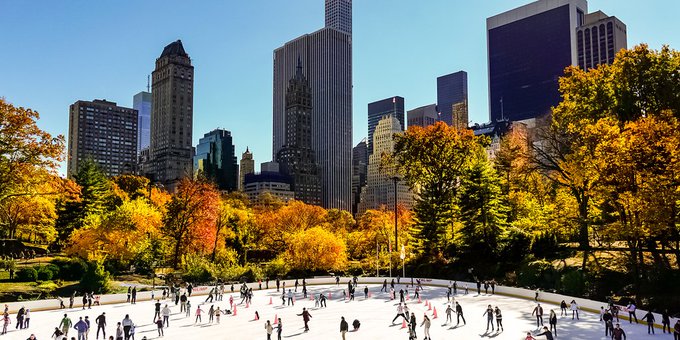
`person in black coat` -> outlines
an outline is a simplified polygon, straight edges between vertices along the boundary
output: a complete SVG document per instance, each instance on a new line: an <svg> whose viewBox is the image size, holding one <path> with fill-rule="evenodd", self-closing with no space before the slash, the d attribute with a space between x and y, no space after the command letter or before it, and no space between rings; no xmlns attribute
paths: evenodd
<svg viewBox="0 0 680 340"><path fill-rule="evenodd" d="M342 336L342 339L345 340L345 335L348 331L349 330L349 326L344 317L341 317L340 327L340 331Z"/></svg>

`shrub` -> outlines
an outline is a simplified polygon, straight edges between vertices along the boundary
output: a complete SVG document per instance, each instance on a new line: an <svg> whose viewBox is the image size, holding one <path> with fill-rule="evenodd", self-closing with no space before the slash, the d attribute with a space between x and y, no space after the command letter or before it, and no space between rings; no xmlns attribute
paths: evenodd
<svg viewBox="0 0 680 340"><path fill-rule="evenodd" d="M35 268L33 267L21 267L17 272L15 276L15 280L19 282L34 282L38 279L38 274Z"/></svg>
<svg viewBox="0 0 680 340"><path fill-rule="evenodd" d="M536 287L549 288L554 287L556 273L551 263L543 260L539 260L537 261L533 261L522 265L518 271L517 281L520 286L529 287Z"/></svg>
<svg viewBox="0 0 680 340"><path fill-rule="evenodd" d="M110 275L105 269L101 262L92 262L87 265L87 269L82 277L80 281L80 287L83 291L105 293L109 291L109 287Z"/></svg>
<svg viewBox="0 0 680 340"><path fill-rule="evenodd" d="M80 280L83 276L87 269L87 264L82 260L77 258L69 259L59 258L51 261L51 264L59 268L59 273L58 277L64 280L73 281Z"/></svg>
<svg viewBox="0 0 680 340"><path fill-rule="evenodd" d="M541 258L552 257L556 256L560 249L557 237L554 233L548 232L544 232L534 236L531 246L531 252L537 257Z"/></svg>
<svg viewBox="0 0 680 340"><path fill-rule="evenodd" d="M52 273L52 278L55 279L60 277L60 268L57 266L51 263L43 267L44 268Z"/></svg>
<svg viewBox="0 0 680 340"><path fill-rule="evenodd" d="M583 273L579 270L572 270L568 271L561 276L560 283L563 292L568 295L577 296L583 296L586 288L586 284Z"/></svg>
<svg viewBox="0 0 680 340"><path fill-rule="evenodd" d="M41 266L37 271L37 279L40 281L48 281L52 280L53 276L53 272L46 266Z"/></svg>

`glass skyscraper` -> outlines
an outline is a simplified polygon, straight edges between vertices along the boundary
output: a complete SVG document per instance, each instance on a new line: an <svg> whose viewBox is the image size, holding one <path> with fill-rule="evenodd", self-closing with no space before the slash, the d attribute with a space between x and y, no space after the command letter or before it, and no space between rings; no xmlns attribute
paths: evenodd
<svg viewBox="0 0 680 340"><path fill-rule="evenodd" d="M205 134L199 141L199 143L196 147L196 153L193 159L193 167L196 174L200 173L215 183L221 191L234 191L238 189L238 168L236 155L230 131L217 129Z"/></svg>
<svg viewBox="0 0 680 340"><path fill-rule="evenodd" d="M467 128L468 119L467 104L468 97L467 80L467 74L464 70L446 75L437 78L437 108L440 115L439 120L451 125L459 127Z"/></svg>
<svg viewBox="0 0 680 340"><path fill-rule="evenodd" d="M368 104L368 155L373 154L373 146L372 142L375 129L379 121L386 116L394 116L399 122L401 127L404 127L404 118L405 114L404 107L404 98L399 96L395 96L374 102Z"/></svg>
<svg viewBox="0 0 680 340"><path fill-rule="evenodd" d="M133 108L138 111L138 118L137 153L139 154L141 150L149 147L150 143L150 124L152 105L152 94L148 92L143 91L136 94L133 98Z"/></svg>

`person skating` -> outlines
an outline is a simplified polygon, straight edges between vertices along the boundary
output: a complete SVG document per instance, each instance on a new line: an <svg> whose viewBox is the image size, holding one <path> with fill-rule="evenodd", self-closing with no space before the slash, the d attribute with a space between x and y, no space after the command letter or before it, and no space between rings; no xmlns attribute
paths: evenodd
<svg viewBox="0 0 680 340"><path fill-rule="evenodd" d="M404 304L404 313L406 320L409 320L410 311L407 304Z"/></svg>
<svg viewBox="0 0 680 340"><path fill-rule="evenodd" d="M603 316L602 318L605 324L605 336L609 336L610 334L613 330L613 317L611 313L610 313L608 309Z"/></svg>
<svg viewBox="0 0 680 340"><path fill-rule="evenodd" d="M156 300L155 304L154 305L154 315L152 320L154 320L154 324L157 318L160 318L161 314L160 313L161 309L161 305L160 300Z"/></svg>
<svg viewBox="0 0 680 340"><path fill-rule="evenodd" d="M676 320L676 322L674 326L674 330L673 334L674 336L674 340L680 340L680 320Z"/></svg>
<svg viewBox="0 0 680 340"><path fill-rule="evenodd" d="M71 327L73 326L72 322L70 318L68 318L67 314L64 314L64 316L61 321L59 325L59 326L66 337L67 335L68 337L68 332Z"/></svg>
<svg viewBox="0 0 680 340"><path fill-rule="evenodd" d="M297 278L295 281L294 288L295 290L293 291L297 292L298 287L299 283Z"/></svg>
<svg viewBox="0 0 680 340"><path fill-rule="evenodd" d="M7 333L7 331L8 327L11 322L11 320L8 313L6 312L4 312L2 318L2 322L3 326L2 331L0 334L1 335L3 335ZM57 329L58 331L58 328Z"/></svg>
<svg viewBox="0 0 680 340"><path fill-rule="evenodd" d="M127 290L127 298L126 302L129 303L130 303L131 299L131 291L132 287L129 286Z"/></svg>
<svg viewBox="0 0 680 340"><path fill-rule="evenodd" d="M209 323L212 323L214 320L214 305L211 305L208 312L209 319Z"/></svg>
<svg viewBox="0 0 680 340"><path fill-rule="evenodd" d="M539 300L540 289L536 289L535 294L535 301L538 302Z"/></svg>
<svg viewBox="0 0 680 340"><path fill-rule="evenodd" d="M298 314L298 316L302 316L303 318L305 328L305 332L309 331L309 328L308 323L310 320L312 316L311 315L306 309L307 308L303 308L303 312L300 314Z"/></svg>
<svg viewBox="0 0 680 340"><path fill-rule="evenodd" d="M192 283L189 283L187 286L187 291L188 297L191 297L193 289L193 287Z"/></svg>
<svg viewBox="0 0 680 340"><path fill-rule="evenodd" d="M574 315L578 321L579 320L579 307L575 300L572 300L570 304L570 307L572 311L572 320L574 319Z"/></svg>
<svg viewBox="0 0 680 340"><path fill-rule="evenodd" d="M124 332L124 330L120 321L119 323L118 321L116 330L115 335L116 333L116 340L123 340Z"/></svg>
<svg viewBox="0 0 680 340"><path fill-rule="evenodd" d="M222 309L221 311L219 306L218 306L215 311L215 315L216 321L219 325L220 322L220 318L222 313ZM258 318L259 320L259 315Z"/></svg>
<svg viewBox="0 0 680 340"><path fill-rule="evenodd" d="M497 327L497 331L503 331L502 316L502 314L500 309L497 305L494 310L495 315L496 317Z"/></svg>
<svg viewBox="0 0 680 340"><path fill-rule="evenodd" d="M525 339L526 340L536 340L532 335L530 332L527 332Z"/></svg>
<svg viewBox="0 0 680 340"><path fill-rule="evenodd" d="M365 286L364 291L365 299L369 298L368 297L369 290L367 286Z"/></svg>
<svg viewBox="0 0 680 340"><path fill-rule="evenodd" d="M345 335L348 331L349 330L349 326L347 322L344 317L341 317L340 328L340 332L342 336L342 339L345 340Z"/></svg>
<svg viewBox="0 0 680 340"><path fill-rule="evenodd" d="M26 309L24 315L24 323L23 328L25 329L29 328L30 324L30 320L31 316L30 309Z"/></svg>
<svg viewBox="0 0 680 340"><path fill-rule="evenodd" d="M454 296L457 295L457 281L454 281L453 286L453 294Z"/></svg>
<svg viewBox="0 0 680 340"><path fill-rule="evenodd" d="M280 279L278 276L276 279L276 284L277 290L275 291L279 292L280 286Z"/></svg>
<svg viewBox="0 0 680 340"><path fill-rule="evenodd" d="M286 302L286 292L284 289L281 294L282 306L285 306Z"/></svg>
<svg viewBox="0 0 680 340"><path fill-rule="evenodd" d="M556 326L557 322L557 317L555 312L551 308L549 316L549 321L550 331L555 333L554 334L556 337L557 335L557 330Z"/></svg>
<svg viewBox="0 0 680 340"><path fill-rule="evenodd" d="M482 294L481 293L481 285L482 285L480 280L477 280L476 285L477 283L477 287L478 295Z"/></svg>
<svg viewBox="0 0 680 340"><path fill-rule="evenodd" d="M155 320L155 323L157 327L158 336L160 337L164 336L163 328L164 324L163 320L160 317Z"/></svg>
<svg viewBox="0 0 680 340"><path fill-rule="evenodd" d="M456 302L456 306L457 322L457 327L459 324L459 322L462 317L464 324L465 325L466 325L466 321L464 317L462 308L458 302Z"/></svg>
<svg viewBox="0 0 680 340"><path fill-rule="evenodd" d="M615 340L624 340L626 339L626 335L625 331L621 328L619 323L618 322L615 326L615 327L612 332L612 339Z"/></svg>
<svg viewBox="0 0 680 340"><path fill-rule="evenodd" d="M647 322L648 330L648 334L654 334L654 326L655 318L651 311L649 311L641 318Z"/></svg>
<svg viewBox="0 0 680 340"><path fill-rule="evenodd" d="M532 312L532 316L536 315L537 328L541 328L539 327L543 325L543 309L539 302Z"/></svg>
<svg viewBox="0 0 680 340"><path fill-rule="evenodd" d="M494 325L493 321L494 317L494 311L491 305L488 305L488 306L483 315L484 317L486 314L487 318L487 322L486 329L487 333L489 329L489 325L491 326L491 330L494 331Z"/></svg>
<svg viewBox="0 0 680 340"><path fill-rule="evenodd" d="M446 313L446 324L448 324L452 322L452 314L453 310L450 304L447 306Z"/></svg>
<svg viewBox="0 0 680 340"><path fill-rule="evenodd" d="M402 317L406 320L408 320L405 315L404 312L404 308L400 302L399 305L397 307L397 313L393 320L392 319L392 324L394 324L394 320L395 322L397 318L401 316Z"/></svg>
<svg viewBox="0 0 680 340"><path fill-rule="evenodd" d="M162 322L164 323L165 327L169 327L169 317L171 313L171 311L168 305L166 304L163 308L161 312L162 318ZM160 316L159 314L159 318L160 320Z"/></svg>
<svg viewBox="0 0 680 340"><path fill-rule="evenodd" d="M82 309L85 310L88 303L88 300L87 293L83 293L82 302Z"/></svg>
<svg viewBox="0 0 680 340"><path fill-rule="evenodd" d="M132 328L133 324L132 320L130 319L129 315L126 314L124 319L122 321L123 331L125 340L129 340L130 338L130 332Z"/></svg>
<svg viewBox="0 0 680 340"><path fill-rule="evenodd" d="M416 320L415 313L412 313L411 316L410 321L408 325L414 335L414 339L416 336L415 337L416 332L416 327L417 323Z"/></svg>
<svg viewBox="0 0 680 340"><path fill-rule="evenodd" d="M76 292L73 292L71 296L69 298L69 309L73 308L75 297Z"/></svg>
<svg viewBox="0 0 680 340"><path fill-rule="evenodd" d="M201 316L204 311L201 308L199 304L195 312L196 319L195 317L195 324L203 321Z"/></svg>
<svg viewBox="0 0 680 340"><path fill-rule="evenodd" d="M186 302L188 301L188 297L186 293L183 293L180 298L180 312L185 312L186 310Z"/></svg>
<svg viewBox="0 0 680 340"><path fill-rule="evenodd" d="M289 289L288 292L288 306L293 305L294 307L293 293L291 289Z"/></svg>
<svg viewBox="0 0 680 340"><path fill-rule="evenodd" d="M543 332L535 335L538 336L545 336L546 338L546 340L554 340L554 337L552 333L548 328L544 326L543 328Z"/></svg>
<svg viewBox="0 0 680 340"><path fill-rule="evenodd" d="M189 317L190 315L191 308L191 304L189 300L187 302L186 313L186 317Z"/></svg>
<svg viewBox="0 0 680 340"><path fill-rule="evenodd" d="M281 340L282 336L282 323L281 318L278 318L277 331L277 340Z"/></svg>
<svg viewBox="0 0 680 340"><path fill-rule="evenodd" d="M492 295L495 295L495 289L496 283L495 279L493 279L490 281L490 285L492 290Z"/></svg>
<svg viewBox="0 0 680 340"><path fill-rule="evenodd" d="M78 340L85 340L86 338L85 334L86 334L88 327L86 323L83 319L84 318L80 317L78 322L74 325L74 329L76 329L78 333Z"/></svg>
<svg viewBox="0 0 680 340"><path fill-rule="evenodd" d="M632 301L627 307L627 308L629 315L629 321L631 324L634 318L635 320L636 321L634 322L639 323L637 318L636 315L636 306Z"/></svg>
<svg viewBox="0 0 680 340"><path fill-rule="evenodd" d="M488 281L484 281L484 285L485 295L488 295L488 290L490 285Z"/></svg>
<svg viewBox="0 0 680 340"><path fill-rule="evenodd" d="M666 308L662 314L662 330L665 335L666 329L668 329L668 333L671 334L670 318L668 310Z"/></svg>
<svg viewBox="0 0 680 340"><path fill-rule="evenodd" d="M86 340L89 339L89 334L91 327L91 323L88 316L85 316L84 320L87 326L86 332L85 334L85 338Z"/></svg>
<svg viewBox="0 0 680 340"><path fill-rule="evenodd" d="M384 281L380 292L387 292L387 280L385 279Z"/></svg>
<svg viewBox="0 0 680 340"><path fill-rule="evenodd" d="M270 321L268 320L267 320L264 327L266 331L267 336L267 340L271 340L271 336L273 332L273 326L272 326Z"/></svg>
<svg viewBox="0 0 680 340"><path fill-rule="evenodd" d="M136 286L134 286L131 293L131 304L136 304L136 297L137 293Z"/></svg>
<svg viewBox="0 0 680 340"><path fill-rule="evenodd" d="M429 318L426 314L424 314L424 318L422 324L421 322L421 327L424 327L424 339L429 340L431 340L429 330L431 326L431 322Z"/></svg>
<svg viewBox="0 0 680 340"><path fill-rule="evenodd" d="M327 307L326 300L327 299L323 293L322 292L319 296L320 308Z"/></svg>
<svg viewBox="0 0 680 340"><path fill-rule="evenodd" d="M104 312L95 319L95 323L97 324L97 330L96 339L98 339L100 330L101 330L103 334L103 338L106 338L106 329L105 331L106 323L106 319L105 312Z"/></svg>

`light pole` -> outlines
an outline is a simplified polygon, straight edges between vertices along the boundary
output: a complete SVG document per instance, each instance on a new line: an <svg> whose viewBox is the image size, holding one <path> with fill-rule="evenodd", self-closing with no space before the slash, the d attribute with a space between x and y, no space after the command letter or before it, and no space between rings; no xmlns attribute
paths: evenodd
<svg viewBox="0 0 680 340"><path fill-rule="evenodd" d="M397 188L397 184L400 179L397 175L395 175L390 178L393 180L394 184L394 229L395 247L399 247L398 240L398 222L397 209L398 193Z"/></svg>

